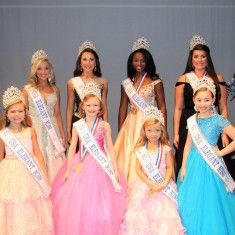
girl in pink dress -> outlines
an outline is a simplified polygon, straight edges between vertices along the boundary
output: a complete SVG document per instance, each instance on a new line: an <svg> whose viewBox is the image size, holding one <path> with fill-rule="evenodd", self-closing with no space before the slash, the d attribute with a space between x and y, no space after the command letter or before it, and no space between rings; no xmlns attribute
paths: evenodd
<svg viewBox="0 0 235 235"><path fill-rule="evenodd" d="M44 160L38 144L35 130L27 125L28 116L26 114L26 109L21 92L16 87L10 87L4 92L3 101L4 113L0 122L0 208L0 235L54 235L51 201L49 197L50 189L48 185L47 172Z"/></svg>
<svg viewBox="0 0 235 235"><path fill-rule="evenodd" d="M111 136L111 129L109 124L100 118L103 113L100 90L95 83L91 82L85 85L83 100L81 104L81 113L84 117L73 124L72 137L71 144L68 153L68 159L59 172L53 184L52 198L53 206L53 213L56 235L113 235L118 234L120 225L125 212L125 198L124 187L121 187L117 180L119 178L116 165L114 161L114 154ZM78 138L80 143L79 152L75 154Z"/></svg>
<svg viewBox="0 0 235 235"><path fill-rule="evenodd" d="M162 114L157 108L150 106L145 110L144 117L144 122L141 131L140 136L134 149L137 159L136 170L138 177L130 186L130 194L129 194L127 210L124 223L122 225L121 234L132 235L155 235L159 234L164 235L175 235L184 234L184 228L182 225L177 209L177 196L176 185L172 179L173 169L173 158L166 129L164 126L164 119Z"/></svg>

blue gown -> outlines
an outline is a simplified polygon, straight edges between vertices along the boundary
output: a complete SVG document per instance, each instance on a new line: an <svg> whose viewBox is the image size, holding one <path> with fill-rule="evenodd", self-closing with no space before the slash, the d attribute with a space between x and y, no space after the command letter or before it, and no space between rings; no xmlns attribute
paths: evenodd
<svg viewBox="0 0 235 235"><path fill-rule="evenodd" d="M183 182L181 182L179 176L177 181L178 187L178 207L182 222L187 231L186 235L235 235L235 192L231 193L228 193L222 180L215 174L202 157L196 148L193 142L188 156L186 168L186 175ZM224 128L230 124L229 121L220 115L216 114L207 118L197 118L198 125L209 144L216 146L219 136Z"/></svg>

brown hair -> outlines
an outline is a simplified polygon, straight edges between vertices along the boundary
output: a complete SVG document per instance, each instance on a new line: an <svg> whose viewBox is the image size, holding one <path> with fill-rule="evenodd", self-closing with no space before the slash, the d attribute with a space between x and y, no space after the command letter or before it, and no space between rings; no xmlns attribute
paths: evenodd
<svg viewBox="0 0 235 235"><path fill-rule="evenodd" d="M78 112L79 117L84 118L85 118L85 113L83 107L82 107L85 101L90 100L88 99L96 97L99 101L100 103L100 110L98 114L98 117L101 117L104 113L104 105L101 100L99 100L99 99L96 95L92 94L87 94L84 98L82 102L80 102Z"/></svg>
<svg viewBox="0 0 235 235"><path fill-rule="evenodd" d="M25 115L25 119L23 120L21 124L25 127L27 127L31 126L31 120L28 114L27 109L25 105L22 101L18 101L14 103L9 105L10 106L6 107L3 113L0 117L0 130L1 130L6 127L10 125L10 121L7 118L7 113L10 107L15 104L22 103L24 104Z"/></svg>
<svg viewBox="0 0 235 235"><path fill-rule="evenodd" d="M139 138L134 148L135 151L139 149L140 147L144 146L147 141L148 141L145 132L145 128L151 125L158 124L160 124L161 130L161 135L160 140L161 144L165 145L169 145L169 137L166 129L164 125L161 124L159 120L150 118L152 119L148 119L144 122L142 127L141 130Z"/></svg>

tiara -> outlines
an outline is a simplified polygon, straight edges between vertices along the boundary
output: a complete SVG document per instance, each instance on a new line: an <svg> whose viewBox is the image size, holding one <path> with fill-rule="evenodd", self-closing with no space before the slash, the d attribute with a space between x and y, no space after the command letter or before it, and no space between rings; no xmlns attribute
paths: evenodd
<svg viewBox="0 0 235 235"><path fill-rule="evenodd" d="M139 38L135 41L134 42L132 48L132 50L133 52L139 49L145 49L149 51L150 47L150 44L148 40L144 37L141 37Z"/></svg>
<svg viewBox="0 0 235 235"><path fill-rule="evenodd" d="M44 50L40 49L40 50L35 51L32 56L31 61L31 65L34 64L35 61L42 58L44 59L48 59L49 58L47 54Z"/></svg>
<svg viewBox="0 0 235 235"><path fill-rule="evenodd" d="M190 51L193 50L195 46L200 44L203 45L207 45L206 41L205 40L202 36L199 35L195 35L191 38L190 43L190 47L189 45Z"/></svg>
<svg viewBox="0 0 235 235"><path fill-rule="evenodd" d="M152 105L148 106L144 111L144 122L149 119L155 119L159 120L162 125L164 125L165 122L164 121L163 113L157 108Z"/></svg>
<svg viewBox="0 0 235 235"><path fill-rule="evenodd" d="M84 87L83 93L82 94L82 98L81 96L82 100L83 100L86 95L91 94L92 94L98 97L100 101L101 99L101 90L99 85L95 83L90 81L91 82L86 83Z"/></svg>
<svg viewBox="0 0 235 235"><path fill-rule="evenodd" d="M193 91L194 95L196 91L202 88L206 88L210 90L213 94L215 97L216 93L216 89L213 81L212 80L207 78L203 78L203 79L198 80L192 84Z"/></svg>
<svg viewBox="0 0 235 235"><path fill-rule="evenodd" d="M85 41L81 44L79 48L78 54L80 57L80 55L84 50L88 48L93 50L93 51L97 52L97 50L93 42L88 40Z"/></svg>
<svg viewBox="0 0 235 235"><path fill-rule="evenodd" d="M24 99L21 92L18 88L12 86L10 87L4 92L3 97L3 106L5 110L8 106L9 106L20 101L24 102Z"/></svg>

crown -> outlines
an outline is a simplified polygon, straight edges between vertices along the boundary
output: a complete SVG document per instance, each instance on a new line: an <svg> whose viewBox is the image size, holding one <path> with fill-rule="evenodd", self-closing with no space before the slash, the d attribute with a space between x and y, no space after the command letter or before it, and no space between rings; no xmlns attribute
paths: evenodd
<svg viewBox="0 0 235 235"><path fill-rule="evenodd" d="M134 42L132 48L132 50L133 52L139 49L144 49L149 50L150 48L150 44L148 40L144 37L141 37L139 38L135 41Z"/></svg>
<svg viewBox="0 0 235 235"><path fill-rule="evenodd" d="M89 82L85 84L83 92L81 99L82 97L82 101L86 95L91 94L92 94L98 97L100 101L101 99L101 90L99 85L93 82Z"/></svg>
<svg viewBox="0 0 235 235"><path fill-rule="evenodd" d="M148 120L149 119L155 119L159 120L162 125L164 125L164 118L162 112L157 108L151 105L147 107L144 111L144 121Z"/></svg>
<svg viewBox="0 0 235 235"><path fill-rule="evenodd" d="M18 88L12 86L10 87L4 92L3 97L3 106L5 110L9 105L11 105L20 101L24 102L24 99L21 92Z"/></svg>
<svg viewBox="0 0 235 235"><path fill-rule="evenodd" d="M206 41L205 40L202 36L199 35L195 35L191 38L190 43L190 47L189 45L190 51L193 50L195 46L200 44L203 45L207 45Z"/></svg>
<svg viewBox="0 0 235 235"><path fill-rule="evenodd" d="M97 52L97 50L93 42L87 40L85 41L81 44L79 48L78 54L80 57L80 55L84 50L88 48L93 50L93 51Z"/></svg>
<svg viewBox="0 0 235 235"><path fill-rule="evenodd" d="M42 58L44 59L48 59L48 55L47 54L44 50L40 49L40 50L35 51L32 56L31 61L31 65L34 64L35 61Z"/></svg>
<svg viewBox="0 0 235 235"><path fill-rule="evenodd" d="M211 79L205 78L198 80L192 84L193 90L194 95L195 93L195 92L201 88L206 88L210 90L212 92L215 97L216 93L216 89L214 83Z"/></svg>

